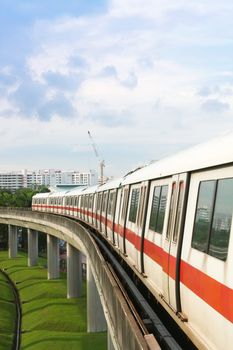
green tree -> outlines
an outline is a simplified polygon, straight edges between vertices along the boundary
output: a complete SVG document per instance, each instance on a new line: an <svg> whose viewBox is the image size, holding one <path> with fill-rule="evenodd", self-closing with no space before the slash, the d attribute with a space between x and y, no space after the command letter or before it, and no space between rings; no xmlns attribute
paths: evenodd
<svg viewBox="0 0 233 350"><path fill-rule="evenodd" d="M5 207L26 207L31 208L32 198L36 193L40 193L49 192L49 189L45 186L40 186L37 190L33 189L27 188L18 189L17 191L13 192L7 189L0 190L0 206ZM8 241L8 229L7 225L1 224L0 227L0 249L7 249ZM19 231L20 241L20 247L23 251L27 249L27 229L23 228ZM46 234L39 234L39 251L46 252Z"/></svg>
<svg viewBox="0 0 233 350"><path fill-rule="evenodd" d="M31 207L32 199L32 198L36 193L40 193L49 192L48 188L44 186L41 186L36 190L29 188L25 188L19 189L14 192L5 189L1 190L0 191L0 206L9 207Z"/></svg>

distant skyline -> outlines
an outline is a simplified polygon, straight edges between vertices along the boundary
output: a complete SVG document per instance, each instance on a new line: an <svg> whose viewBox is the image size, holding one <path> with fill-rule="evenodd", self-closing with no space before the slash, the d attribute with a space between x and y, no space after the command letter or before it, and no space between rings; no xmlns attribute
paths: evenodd
<svg viewBox="0 0 233 350"><path fill-rule="evenodd" d="M101 157L105 159L107 176L120 176L138 166L174 153L211 138L233 130L233 29L232 25L233 3L229 0L216 1L150 0L45 0L0 0L0 48L0 135L1 139L0 158L0 171L12 170L58 168L85 171L98 168L98 163L93 151L87 132L91 131Z"/></svg>

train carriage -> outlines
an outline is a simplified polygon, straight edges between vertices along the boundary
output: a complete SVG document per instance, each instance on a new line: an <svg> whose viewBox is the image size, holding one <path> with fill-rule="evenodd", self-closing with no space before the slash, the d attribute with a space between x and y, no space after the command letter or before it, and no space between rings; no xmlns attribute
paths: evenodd
<svg viewBox="0 0 233 350"><path fill-rule="evenodd" d="M49 204L48 202L50 193L48 192L44 193L39 193L33 196L32 201L32 208L33 210L44 211L44 212L48 210L48 206Z"/></svg>
<svg viewBox="0 0 233 350"><path fill-rule="evenodd" d="M88 223L92 225L94 225L94 208L95 200L94 202L95 196L96 191L98 187L99 186L92 186L83 190L81 196L82 194L83 202L83 206L82 219Z"/></svg>
<svg viewBox="0 0 233 350"><path fill-rule="evenodd" d="M115 240L116 240L115 236L117 228L117 219L116 212L117 200L120 201L120 196L119 198L118 192L123 178L120 178L109 182L103 185L98 187L97 193L97 197L102 198L99 210L97 208L97 214L99 218L99 225L97 224L103 234L115 245Z"/></svg>
<svg viewBox="0 0 233 350"><path fill-rule="evenodd" d="M92 225L105 237L132 268L198 348L215 349L231 349L233 341L233 250L232 225L233 200L233 133L195 147L171 157L153 163L129 174L123 178L75 195L78 199L79 210L82 214L78 217ZM34 196L32 206L33 210L49 210L47 193ZM69 211L69 214L75 216L74 211Z"/></svg>
<svg viewBox="0 0 233 350"><path fill-rule="evenodd" d="M87 188L85 187L79 187L65 192L64 195L64 215L67 215L79 218L81 218L81 196L82 192Z"/></svg>

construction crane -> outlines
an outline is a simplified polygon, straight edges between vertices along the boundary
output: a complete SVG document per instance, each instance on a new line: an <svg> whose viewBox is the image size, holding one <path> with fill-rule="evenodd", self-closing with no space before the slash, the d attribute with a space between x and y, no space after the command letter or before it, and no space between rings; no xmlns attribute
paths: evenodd
<svg viewBox="0 0 233 350"><path fill-rule="evenodd" d="M88 131L89 138L90 138L93 149L96 156L98 160L100 169L100 184L101 186L104 182L104 173L105 161L101 159L98 152L94 141L91 135L90 131Z"/></svg>

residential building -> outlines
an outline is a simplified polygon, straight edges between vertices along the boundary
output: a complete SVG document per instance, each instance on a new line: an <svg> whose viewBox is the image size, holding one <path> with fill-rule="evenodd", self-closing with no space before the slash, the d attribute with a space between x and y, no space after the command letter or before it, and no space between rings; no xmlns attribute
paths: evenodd
<svg viewBox="0 0 233 350"><path fill-rule="evenodd" d="M95 171L91 170L88 172L81 172L76 170L66 171L58 169L54 169L33 171L29 171L25 169L25 170L17 172L18 171L6 172L0 172L0 189L8 189L12 191L22 188L36 188L42 185L50 187L53 187L60 184L75 185L80 186L78 185L88 186L93 185L97 183L97 176Z"/></svg>

